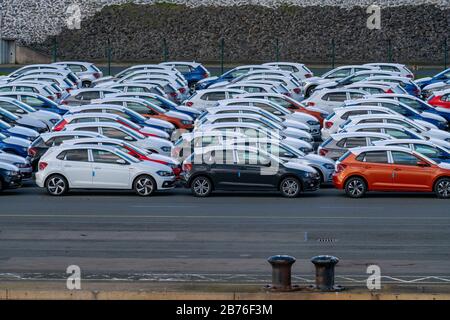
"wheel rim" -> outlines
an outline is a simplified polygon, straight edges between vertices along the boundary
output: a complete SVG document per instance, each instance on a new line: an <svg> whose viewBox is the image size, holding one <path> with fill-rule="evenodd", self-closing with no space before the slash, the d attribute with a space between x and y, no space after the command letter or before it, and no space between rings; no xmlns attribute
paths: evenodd
<svg viewBox="0 0 450 320"><path fill-rule="evenodd" d="M204 195L208 193L210 189L209 182L205 179L197 179L194 183L194 189L195 193L200 195Z"/></svg>
<svg viewBox="0 0 450 320"><path fill-rule="evenodd" d="M352 180L348 185L348 192L353 196L359 196L363 193L364 189L364 184L362 181L358 180Z"/></svg>
<svg viewBox="0 0 450 320"><path fill-rule="evenodd" d="M445 181L447 180L439 182L437 186L437 190L438 194L442 197L449 197L450 193L450 181Z"/></svg>
<svg viewBox="0 0 450 320"><path fill-rule="evenodd" d="M58 177L53 177L55 178L51 178L48 183L48 187L47 187L50 193L55 195L59 195L63 193L65 189L65 184L64 180Z"/></svg>
<svg viewBox="0 0 450 320"><path fill-rule="evenodd" d="M152 193L154 187L152 182L151 179L147 178L141 178L143 179L139 179L136 184L136 190L139 194L144 195L148 195Z"/></svg>
<svg viewBox="0 0 450 320"><path fill-rule="evenodd" d="M284 181L282 185L282 189L284 194L291 196L295 195L298 192L299 188L298 184L295 180L289 179L288 179Z"/></svg>

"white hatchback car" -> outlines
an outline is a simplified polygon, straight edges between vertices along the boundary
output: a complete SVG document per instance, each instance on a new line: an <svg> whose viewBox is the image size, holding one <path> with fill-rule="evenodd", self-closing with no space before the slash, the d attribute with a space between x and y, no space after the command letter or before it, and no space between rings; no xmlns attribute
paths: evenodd
<svg viewBox="0 0 450 320"><path fill-rule="evenodd" d="M210 89L198 90L189 98L182 103L185 105L194 108L200 111L203 111L210 107L215 106L218 101L221 100L230 99L239 95L246 94L247 92L242 90L236 89L230 89L219 88L215 89Z"/></svg>
<svg viewBox="0 0 450 320"><path fill-rule="evenodd" d="M55 196L64 195L70 189L125 189L133 190L140 196L149 196L157 190L173 189L176 179L171 168L162 164L146 161L141 161L134 158L116 148L96 145L75 146L63 146L52 148L40 159L36 176L36 183L39 187L46 188L49 194Z"/></svg>

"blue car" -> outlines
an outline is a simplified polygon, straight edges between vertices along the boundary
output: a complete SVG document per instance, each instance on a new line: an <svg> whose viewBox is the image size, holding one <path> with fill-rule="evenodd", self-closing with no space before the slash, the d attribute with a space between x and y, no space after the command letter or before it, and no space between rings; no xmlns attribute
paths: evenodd
<svg viewBox="0 0 450 320"><path fill-rule="evenodd" d="M24 158L28 156L27 150L31 143L28 140L16 137L9 136L2 133L0 133L0 150L23 157L25 157Z"/></svg>
<svg viewBox="0 0 450 320"><path fill-rule="evenodd" d="M0 107L0 120L1 120L12 126L18 125L24 127L37 131L39 133L43 133L49 130L48 126L44 122L33 117L29 115L21 115L20 117Z"/></svg>
<svg viewBox="0 0 450 320"><path fill-rule="evenodd" d="M7 189L12 189L20 187L22 184L22 176L19 169L15 166L11 164L3 162L0 162L0 191Z"/></svg>
<svg viewBox="0 0 450 320"><path fill-rule="evenodd" d="M0 93L0 96L10 97L18 100L38 110L53 112L62 116L69 110L65 107L59 105L53 101L41 95L35 93L25 92L9 92L5 93Z"/></svg>
<svg viewBox="0 0 450 320"><path fill-rule="evenodd" d="M416 80L415 83L422 89L426 86L434 83L439 82L450 80L450 68L447 69L437 74L432 77L427 77Z"/></svg>
<svg viewBox="0 0 450 320"><path fill-rule="evenodd" d="M189 62L174 61L170 62L165 62L160 64L162 65L171 66L178 70L184 77L190 86L194 85L196 83L201 80L209 77L210 73L202 64L195 62Z"/></svg>
<svg viewBox="0 0 450 320"><path fill-rule="evenodd" d="M17 137L32 141L36 139L39 135L40 134L36 131L25 127L17 126L12 126L5 122L1 120L0 121L0 133L3 133L8 135Z"/></svg>
<svg viewBox="0 0 450 320"><path fill-rule="evenodd" d="M183 113L190 116L195 120L201 113L201 112L196 109L188 107L182 105L178 105L171 101L157 94L142 92L138 92L134 93L120 93L109 95L112 97L130 97L143 99L167 111L174 111Z"/></svg>

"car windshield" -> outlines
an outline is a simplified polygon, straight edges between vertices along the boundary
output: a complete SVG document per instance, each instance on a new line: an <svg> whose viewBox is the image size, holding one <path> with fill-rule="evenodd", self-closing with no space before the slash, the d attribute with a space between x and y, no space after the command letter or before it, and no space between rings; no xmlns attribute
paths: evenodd
<svg viewBox="0 0 450 320"><path fill-rule="evenodd" d="M4 109L0 108L0 114L1 114L14 121L16 121L21 118L8 111Z"/></svg>
<svg viewBox="0 0 450 320"><path fill-rule="evenodd" d="M11 128L11 125L10 125L4 121L2 120L0 120L0 128L3 129L7 129Z"/></svg>
<svg viewBox="0 0 450 320"><path fill-rule="evenodd" d="M1 133L0 134L0 140L6 139L7 137L5 134Z"/></svg>
<svg viewBox="0 0 450 320"><path fill-rule="evenodd" d="M141 161L137 159L133 157L132 157L126 153L118 149L115 149L116 154L123 158L133 163L137 163Z"/></svg>
<svg viewBox="0 0 450 320"><path fill-rule="evenodd" d="M121 126L120 129L125 132L131 136L132 136L138 139L144 139L145 137L141 134L128 128L124 126Z"/></svg>
<svg viewBox="0 0 450 320"><path fill-rule="evenodd" d="M18 105L21 107L21 108L29 112L36 112L37 110L30 106L22 102L18 101L14 103Z"/></svg>

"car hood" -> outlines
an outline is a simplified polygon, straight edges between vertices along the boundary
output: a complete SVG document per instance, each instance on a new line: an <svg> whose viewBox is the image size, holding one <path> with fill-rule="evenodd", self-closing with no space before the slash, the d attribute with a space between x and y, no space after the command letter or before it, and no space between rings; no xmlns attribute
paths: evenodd
<svg viewBox="0 0 450 320"><path fill-rule="evenodd" d="M290 161L283 163L283 165L288 168L299 170L312 173L316 173L317 171L313 168L307 165L301 163L297 161Z"/></svg>
<svg viewBox="0 0 450 320"><path fill-rule="evenodd" d="M442 122L446 122L446 119L439 115L433 113L427 112L423 112L421 115L421 116L426 118L431 119Z"/></svg>
<svg viewBox="0 0 450 320"><path fill-rule="evenodd" d="M312 145L309 143L305 141L296 138L288 137L287 137L282 140L282 141L287 144L297 149L304 148L308 148L313 149Z"/></svg>
<svg viewBox="0 0 450 320"><path fill-rule="evenodd" d="M323 84L328 82L333 81L333 80L321 78L322 77L313 77L305 79L302 82L305 84Z"/></svg>
<svg viewBox="0 0 450 320"><path fill-rule="evenodd" d="M290 119L303 122L310 121L308 120L316 121L318 122L317 118L311 115L305 113L299 112L295 112L286 116L286 119Z"/></svg>
<svg viewBox="0 0 450 320"><path fill-rule="evenodd" d="M14 134L18 134L27 136L35 138L39 136L39 133L36 131L35 130L19 126L13 126L7 131Z"/></svg>
<svg viewBox="0 0 450 320"><path fill-rule="evenodd" d="M431 78L433 77L423 77L425 78L421 78L413 81L417 84L420 84L426 82L433 79Z"/></svg>
<svg viewBox="0 0 450 320"><path fill-rule="evenodd" d="M445 141L445 140L434 138L430 138L429 141L433 143L450 151L450 142Z"/></svg>
<svg viewBox="0 0 450 320"><path fill-rule="evenodd" d="M17 120L17 122L18 124L27 125L39 128L43 128L46 129L47 127L42 121L31 117L32 116L24 116Z"/></svg>
<svg viewBox="0 0 450 320"><path fill-rule="evenodd" d="M180 162L168 156L165 156L160 154L152 153L149 157L150 159L158 161L162 161L173 164L178 165L180 165Z"/></svg>
<svg viewBox="0 0 450 320"><path fill-rule="evenodd" d="M335 165L335 162L332 160L322 156L314 154L306 154L304 158L312 162L314 162L324 164L328 164Z"/></svg>
<svg viewBox="0 0 450 320"><path fill-rule="evenodd" d="M435 129L431 129L426 132L431 136L438 137L442 139L446 139L450 138L450 132L445 131L443 130Z"/></svg>
<svg viewBox="0 0 450 320"><path fill-rule="evenodd" d="M142 161L140 162L135 164L136 166L145 170L147 170L155 172L162 170L172 172L172 169L166 165L160 163L148 161Z"/></svg>
<svg viewBox="0 0 450 320"><path fill-rule="evenodd" d="M435 110L441 113L450 113L450 109L443 108L441 107L436 107Z"/></svg>
<svg viewBox="0 0 450 320"><path fill-rule="evenodd" d="M429 90L440 89L440 88L448 86L448 84L447 83L442 81L443 82L438 82L427 85L422 89L425 90Z"/></svg>
<svg viewBox="0 0 450 320"><path fill-rule="evenodd" d="M197 82L197 84L206 83L208 83L216 80L219 78L216 76L212 76L214 77L210 77L202 79Z"/></svg>
<svg viewBox="0 0 450 320"><path fill-rule="evenodd" d="M170 135L166 132L162 130L156 128L150 127L144 127L140 129L140 132L148 134L152 134L156 135L165 139L169 139L170 137Z"/></svg>
<svg viewBox="0 0 450 320"><path fill-rule="evenodd" d="M175 126L169 122L164 120L153 118L149 118L147 119L146 119L145 123L149 125L154 125L170 129L175 129Z"/></svg>
<svg viewBox="0 0 450 320"><path fill-rule="evenodd" d="M49 120L54 119L55 119L59 120L63 118L60 115L53 112L46 111L42 110L38 110L35 112L31 113L31 116L35 116L36 115L38 117Z"/></svg>
<svg viewBox="0 0 450 320"><path fill-rule="evenodd" d="M167 111L165 114L165 115L176 118L183 120L193 121L193 118L188 115L185 114L180 112L174 111Z"/></svg>
<svg viewBox="0 0 450 320"><path fill-rule="evenodd" d="M29 147L31 143L27 140L22 138L14 137L9 137L3 140L3 141L8 144L17 145L22 147L27 148Z"/></svg>
<svg viewBox="0 0 450 320"><path fill-rule="evenodd" d="M285 134L301 138L307 138L311 140L312 140L312 138L311 134L305 131L291 127L288 127L281 131Z"/></svg>
<svg viewBox="0 0 450 320"><path fill-rule="evenodd" d="M283 125L294 128L302 130L309 130L309 126L304 123L297 120L291 119L286 119L283 121Z"/></svg>
<svg viewBox="0 0 450 320"><path fill-rule="evenodd" d="M214 83L208 87L209 89L223 87L229 84L231 82L227 81L221 81Z"/></svg>
<svg viewBox="0 0 450 320"><path fill-rule="evenodd" d="M154 146L167 146L172 148L173 147L173 143L170 141L157 137L147 137L144 139L138 141L142 141L142 143L147 145Z"/></svg>
<svg viewBox="0 0 450 320"><path fill-rule="evenodd" d="M29 162L24 158L23 157L11 154L4 152L6 153L0 153L0 162L6 161L4 162L6 162L26 164Z"/></svg>
<svg viewBox="0 0 450 320"><path fill-rule="evenodd" d="M439 167L447 170L450 170L450 163L442 162L438 164Z"/></svg>
<svg viewBox="0 0 450 320"><path fill-rule="evenodd" d="M19 171L19 169L15 166L11 164L3 162L0 162L0 169L11 171Z"/></svg>
<svg viewBox="0 0 450 320"><path fill-rule="evenodd" d="M180 105L175 108L181 112L186 112L194 114L199 115L202 113L196 109L189 107L181 105Z"/></svg>
<svg viewBox="0 0 450 320"><path fill-rule="evenodd" d="M330 81L326 82L317 86L315 89L316 90L324 89L325 88L335 87L338 83L335 81Z"/></svg>

